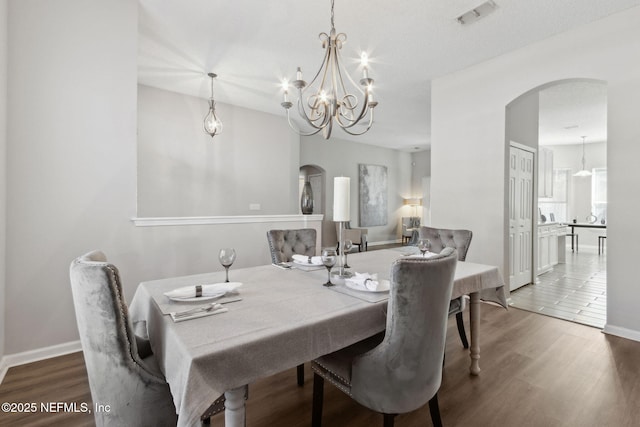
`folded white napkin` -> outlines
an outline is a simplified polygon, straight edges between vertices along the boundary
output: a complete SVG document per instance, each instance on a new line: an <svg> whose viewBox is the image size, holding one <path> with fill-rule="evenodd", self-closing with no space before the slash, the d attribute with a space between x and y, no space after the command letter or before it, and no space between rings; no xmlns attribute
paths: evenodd
<svg viewBox="0 0 640 427"><path fill-rule="evenodd" d="M198 292L197 287L201 286L201 294L198 296L206 297L222 296L228 292L231 292L243 284L239 282L222 282L224 283L207 284L186 286L165 293L166 296L172 299L177 299L196 298Z"/></svg>
<svg viewBox="0 0 640 427"><path fill-rule="evenodd" d="M350 278L345 279L345 284L349 287L353 289L361 291L376 292L381 292L389 290L390 284L388 280L378 280L377 275L378 274L360 273L357 272Z"/></svg>
<svg viewBox="0 0 640 427"><path fill-rule="evenodd" d="M295 254L291 258L296 262L302 264L323 265L322 258L321 256L312 256L310 257L305 255Z"/></svg>

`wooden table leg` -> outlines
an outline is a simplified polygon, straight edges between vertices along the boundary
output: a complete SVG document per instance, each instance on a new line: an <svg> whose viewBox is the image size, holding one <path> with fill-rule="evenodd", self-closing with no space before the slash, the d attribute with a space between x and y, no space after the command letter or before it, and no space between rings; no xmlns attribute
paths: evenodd
<svg viewBox="0 0 640 427"><path fill-rule="evenodd" d="M480 325L480 300L478 292L470 293L470 326L471 334L470 357L471 358L470 371L472 375L479 375L481 370L479 365L480 353L479 327Z"/></svg>
<svg viewBox="0 0 640 427"><path fill-rule="evenodd" d="M245 415L245 387L243 386L225 392L225 427L245 427L246 423Z"/></svg>

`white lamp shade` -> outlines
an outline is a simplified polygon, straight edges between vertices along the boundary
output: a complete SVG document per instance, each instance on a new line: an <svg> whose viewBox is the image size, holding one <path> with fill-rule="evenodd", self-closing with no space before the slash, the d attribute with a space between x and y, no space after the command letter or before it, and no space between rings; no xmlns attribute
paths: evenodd
<svg viewBox="0 0 640 427"><path fill-rule="evenodd" d="M350 177L334 177L334 200L333 221L343 222L350 221Z"/></svg>
<svg viewBox="0 0 640 427"><path fill-rule="evenodd" d="M422 199L416 198L411 198L407 199L404 199L404 205L419 206L423 205L422 204Z"/></svg>

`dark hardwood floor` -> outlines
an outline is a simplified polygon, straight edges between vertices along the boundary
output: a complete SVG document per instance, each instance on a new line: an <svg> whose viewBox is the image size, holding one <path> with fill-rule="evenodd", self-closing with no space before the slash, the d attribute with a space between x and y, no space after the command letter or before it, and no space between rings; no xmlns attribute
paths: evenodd
<svg viewBox="0 0 640 427"><path fill-rule="evenodd" d="M606 335L594 328L521 310L500 308L483 303L481 321L481 375L475 378L468 373L469 357L460 344L454 320L449 324L443 382L438 395L444 426L637 426L640 419L640 343ZM82 355L76 353L10 369L0 388L0 402L84 402L90 404L91 400ZM303 388L295 386L295 368L261 380L250 386L250 398L247 403L247 426L252 427L281 426L301 427L310 425L311 411L312 376L307 364L306 382ZM325 385L324 425L330 427L368 427L382 425L382 416L362 407L330 385ZM0 426L85 426L94 424L90 414L72 413L38 413L14 414L0 413ZM431 426L428 406L396 418L396 427ZM224 426L224 415L216 415L212 421L212 426Z"/></svg>

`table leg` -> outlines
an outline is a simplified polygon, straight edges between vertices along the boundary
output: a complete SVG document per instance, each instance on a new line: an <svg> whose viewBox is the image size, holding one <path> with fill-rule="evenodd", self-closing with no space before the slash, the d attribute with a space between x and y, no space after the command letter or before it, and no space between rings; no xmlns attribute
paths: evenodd
<svg viewBox="0 0 640 427"><path fill-rule="evenodd" d="M470 328L471 334L470 357L471 358L470 371L472 375L479 375L481 370L479 365L480 353L479 331L480 319L480 303L479 292L470 293Z"/></svg>
<svg viewBox="0 0 640 427"><path fill-rule="evenodd" d="M245 387L243 386L225 392L225 427L245 427L246 423L245 415Z"/></svg>

